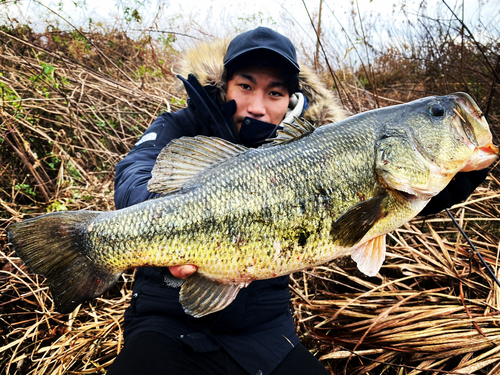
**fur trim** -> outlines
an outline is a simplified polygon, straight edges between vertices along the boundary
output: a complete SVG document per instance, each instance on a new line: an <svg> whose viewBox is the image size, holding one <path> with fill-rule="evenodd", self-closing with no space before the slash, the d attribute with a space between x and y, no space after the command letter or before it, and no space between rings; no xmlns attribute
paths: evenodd
<svg viewBox="0 0 500 375"><path fill-rule="evenodd" d="M184 57L180 64L179 70L179 74L186 79L189 74L194 74L202 86L212 86L215 90L208 90L213 93L216 93L216 97L213 98L217 103L225 103L225 81L223 76L225 72L223 65L225 55L228 46L231 39L218 39L211 42L200 42L186 52Z"/></svg>
<svg viewBox="0 0 500 375"><path fill-rule="evenodd" d="M191 73L196 76L202 86L212 86L214 90L208 90L216 96L213 98L217 103L225 103L225 82L224 78L225 70L223 66L224 57L229 43L231 39L219 39L211 42L201 42L186 52L180 65L179 72L181 76L186 77ZM309 68L300 64L301 71L299 75L299 85L307 100L310 108L305 112L304 117L310 122L318 126L323 125L341 120L349 115L348 111L343 108L331 91L327 89L316 74Z"/></svg>
<svg viewBox="0 0 500 375"><path fill-rule="evenodd" d="M349 116L349 112L343 108L338 99L334 96L332 92L326 88L317 75L309 68L303 65L300 65L299 82L300 88L306 97L310 107L304 114L304 118L317 126L323 125L339 121Z"/></svg>

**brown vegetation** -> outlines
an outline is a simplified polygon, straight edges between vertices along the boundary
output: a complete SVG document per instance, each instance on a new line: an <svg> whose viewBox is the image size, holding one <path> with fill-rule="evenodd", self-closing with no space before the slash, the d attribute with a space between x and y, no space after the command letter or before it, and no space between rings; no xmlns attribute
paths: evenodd
<svg viewBox="0 0 500 375"><path fill-rule="evenodd" d="M54 312L52 299L42 278L29 273L7 244L3 229L13 222L56 210L90 209L113 210L113 168L158 114L183 107L185 98L176 96L174 74L170 71L177 55L169 43L160 44L147 38L133 40L120 32L86 34L53 29L37 34L27 27L0 28L0 289L0 374L79 374L104 373L122 346L122 317L131 295L132 274L125 275L120 283L104 296L81 306L68 316ZM460 373L495 374L500 372L500 288L494 284L445 214L427 218L417 218L390 236L388 257L379 275L374 278L363 277L349 259L293 275L291 285L298 332L305 344L336 374L456 374ZM373 61L356 72L336 71L336 80L325 72L324 79L336 88L352 112L404 102L431 94L467 91L485 112L498 140L500 121L499 65L498 40L477 45L463 29L452 38L437 28L430 38L421 38L406 46L394 45L375 53ZM495 166L487 180L466 202L455 207L453 212L490 266L497 271L500 248L500 190L499 173Z"/></svg>

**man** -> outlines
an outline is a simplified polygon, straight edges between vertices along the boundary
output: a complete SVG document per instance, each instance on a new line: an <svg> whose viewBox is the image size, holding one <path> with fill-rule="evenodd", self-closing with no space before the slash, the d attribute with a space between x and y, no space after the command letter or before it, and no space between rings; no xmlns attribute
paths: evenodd
<svg viewBox="0 0 500 375"><path fill-rule="evenodd" d="M219 41L209 44L201 44L187 54L182 69L187 80L179 76L189 96L187 108L174 113L163 113L150 127L126 157L117 165L115 181L115 204L119 209L157 196L148 192L146 186L158 154L171 140L184 136L206 135L221 138L250 147L258 147L274 136L282 121L301 115L317 126L341 120L346 114L328 90L323 87L316 76L298 64L294 46L287 38L267 28L260 27L235 37L229 44ZM187 265L168 269L154 268L137 269L132 302L125 315L124 348L108 371L109 375L124 374L328 374L322 365L301 344L296 334L289 303L288 276L254 282L240 291L236 299L224 310L197 319L186 315L178 301L182 279L197 271L195 266Z"/></svg>
<svg viewBox="0 0 500 375"><path fill-rule="evenodd" d="M261 27L235 37L229 45L222 41L200 45L188 52L182 69L189 79L180 77L189 96L187 108L174 113L163 113L149 128L127 156L117 165L115 181L115 202L118 209L155 197L146 187L158 153L172 140L180 137L202 135L218 137L250 147L258 147L275 134L283 119L302 115L317 125L334 122L344 118L346 113L314 74L303 68L299 79L300 69L293 44L285 37L267 28ZM188 374L202 373L213 374L324 374L328 373L300 342L296 334L289 303L288 276L267 280L254 282L242 290L234 302L224 310L198 319L185 314L178 301L181 280L196 270L195 266L181 266L168 269L154 268L137 269L132 302L125 315L125 345L107 374L147 374L151 373Z"/></svg>

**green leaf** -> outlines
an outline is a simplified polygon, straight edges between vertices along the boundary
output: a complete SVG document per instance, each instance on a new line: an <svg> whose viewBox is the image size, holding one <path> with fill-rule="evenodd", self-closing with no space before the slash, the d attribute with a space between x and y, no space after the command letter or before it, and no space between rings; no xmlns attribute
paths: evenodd
<svg viewBox="0 0 500 375"><path fill-rule="evenodd" d="M55 201L47 207L47 212L53 212L58 211L56 212L62 211L66 211L68 210L67 206L63 203L58 201Z"/></svg>

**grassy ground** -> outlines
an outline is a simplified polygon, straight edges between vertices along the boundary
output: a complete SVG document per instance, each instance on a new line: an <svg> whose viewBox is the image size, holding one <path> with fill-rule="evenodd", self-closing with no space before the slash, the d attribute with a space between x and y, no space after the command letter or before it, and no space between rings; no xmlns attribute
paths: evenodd
<svg viewBox="0 0 500 375"><path fill-rule="evenodd" d="M26 26L0 27L0 339L0 374L103 374L122 347L123 314L131 295L132 274L124 275L120 283L104 296L80 307L69 316L54 312L52 299L42 279L30 273L7 245L3 229L11 223L51 211L83 209L113 210L113 167L126 153L158 114L185 106L184 92L177 90L172 67L179 55L170 45L157 43L146 37L133 40L121 32L96 33L64 32L54 28L37 34ZM303 341L334 374L454 374L461 373L500 374L500 291L446 215L440 214L425 219L417 218L390 236L389 253L380 273L375 279L362 276L348 258L292 276L291 287L298 333ZM428 95L464 91L472 95L487 116L497 144L500 130L499 45L495 40L478 43L463 31L462 38L449 38L451 32L435 29L432 38L420 38L405 48L395 44L377 52L355 72L340 69L319 70L326 84L339 93L344 104L353 112L405 102ZM496 164L489 177L466 202L455 207L452 211L485 259L496 272L500 248L500 177Z"/></svg>

